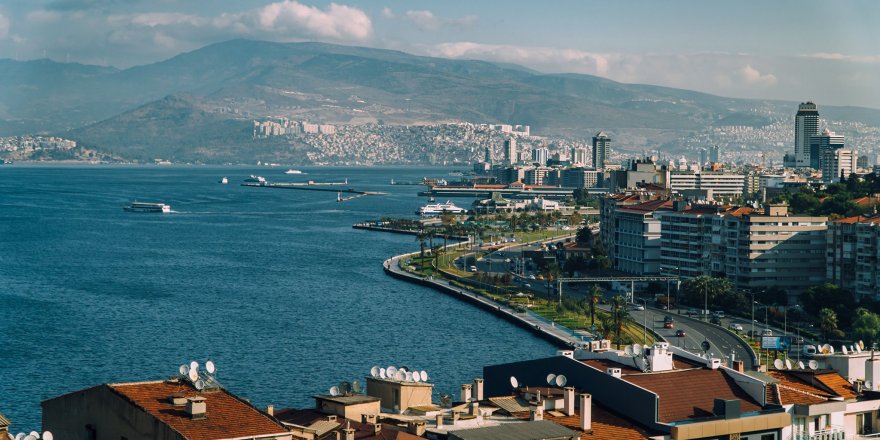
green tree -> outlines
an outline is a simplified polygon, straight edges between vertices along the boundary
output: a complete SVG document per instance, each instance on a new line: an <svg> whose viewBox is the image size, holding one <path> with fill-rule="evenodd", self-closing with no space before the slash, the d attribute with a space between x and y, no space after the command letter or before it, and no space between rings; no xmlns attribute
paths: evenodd
<svg viewBox="0 0 880 440"><path fill-rule="evenodd" d="M838 318L836 313L831 308L824 308L819 311L819 320L820 328L822 329L824 338L835 337L839 338L843 336L843 332L838 329Z"/></svg>
<svg viewBox="0 0 880 440"><path fill-rule="evenodd" d="M419 229L416 234L416 241L418 241L420 245L420 258L423 262L425 255L425 247L428 234L424 229Z"/></svg>
<svg viewBox="0 0 880 440"><path fill-rule="evenodd" d="M824 284L807 289L801 296L800 300L805 312L811 315L815 316L819 315L821 309L828 308L835 311L836 315L842 318L848 318L856 307L856 301L853 293L836 285L829 283ZM845 323L849 319L843 319Z"/></svg>
<svg viewBox="0 0 880 440"><path fill-rule="evenodd" d="M583 219L582 215L576 210L575 209L569 217L569 222L570 226L574 228L578 228L581 223Z"/></svg>
<svg viewBox="0 0 880 440"><path fill-rule="evenodd" d="M589 302L589 309L591 321L591 325L595 325L595 313L596 305L600 302L603 297L603 293L601 288L598 285L594 284L589 294L588 300Z"/></svg>
<svg viewBox="0 0 880 440"><path fill-rule="evenodd" d="M585 245L591 245L593 241L593 236L592 232L589 228L585 226L578 229L576 233L575 239L578 244Z"/></svg>
<svg viewBox="0 0 880 440"><path fill-rule="evenodd" d="M717 278L703 275L695 278L689 279L683 282L681 288L684 301L689 304L704 306L706 302L719 305L730 301L729 297L733 290L733 285L727 278Z"/></svg>
<svg viewBox="0 0 880 440"><path fill-rule="evenodd" d="M626 324L632 320L626 308L626 299L622 295L618 295L612 298L611 305L612 303L611 315L617 347L619 349L622 342L622 331Z"/></svg>
<svg viewBox="0 0 880 440"><path fill-rule="evenodd" d="M852 334L855 339L863 340L866 344L871 345L873 342L878 341L878 334L880 334L880 316L864 308L855 309L852 325Z"/></svg>

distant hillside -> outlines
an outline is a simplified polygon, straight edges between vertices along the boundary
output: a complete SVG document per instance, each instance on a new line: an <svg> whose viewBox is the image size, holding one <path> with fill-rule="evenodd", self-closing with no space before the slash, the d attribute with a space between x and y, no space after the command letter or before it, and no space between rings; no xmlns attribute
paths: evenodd
<svg viewBox="0 0 880 440"><path fill-rule="evenodd" d="M233 155L227 144L247 141L248 120L276 116L330 123L368 123L405 124L457 120L530 124L534 133L585 137L595 130L648 133L647 140L658 144L716 125L762 125L777 117L792 117L796 103L725 98L697 92L649 85L624 84L594 76L573 74L545 75L514 65L416 56L396 51L313 43L279 43L245 40L234 40L209 46L156 63L122 70L41 60L32 62L0 61L0 135L42 131L72 136L80 142L127 155L174 155L209 158L215 149ZM862 108L821 106L823 117L880 125L880 111ZM652 138L658 132L666 138Z"/></svg>

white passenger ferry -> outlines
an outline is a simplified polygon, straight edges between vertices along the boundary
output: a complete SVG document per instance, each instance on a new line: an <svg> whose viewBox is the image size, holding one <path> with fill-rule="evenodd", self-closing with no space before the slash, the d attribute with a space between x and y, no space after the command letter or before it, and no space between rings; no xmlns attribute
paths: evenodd
<svg viewBox="0 0 880 440"><path fill-rule="evenodd" d="M459 207L448 201L444 203L429 204L419 209L420 210L415 213L423 217L440 215L444 213L457 214L463 214L468 211L464 208Z"/></svg>
<svg viewBox="0 0 880 440"><path fill-rule="evenodd" d="M124 210L130 212L157 213L170 213L171 209L170 205L161 203L153 203L137 202L133 202L128 206L124 207Z"/></svg>

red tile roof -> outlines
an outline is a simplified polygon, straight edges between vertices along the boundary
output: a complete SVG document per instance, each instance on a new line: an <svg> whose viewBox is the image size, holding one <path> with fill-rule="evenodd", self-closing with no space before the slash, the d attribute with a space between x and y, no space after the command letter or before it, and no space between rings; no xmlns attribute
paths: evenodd
<svg viewBox="0 0 880 440"><path fill-rule="evenodd" d="M698 418L709 417L713 415L715 398L729 399L740 399L742 413L758 411L763 409L722 370L700 369L665 372L622 376L624 380L653 392L659 396L659 421L664 422L670 422Z"/></svg>
<svg viewBox="0 0 880 440"><path fill-rule="evenodd" d="M842 397L846 399L854 399L857 395L851 384L838 373L831 371L823 371L815 372L811 371L771 370L767 374L780 382L776 386L782 398L782 404L803 404L822 403L834 397Z"/></svg>
<svg viewBox="0 0 880 440"><path fill-rule="evenodd" d="M181 434L184 438L192 440L209 440L286 433L287 429L276 420L223 389L210 392L198 392L188 383L180 381L158 381L152 382L106 384L110 389L172 429ZM207 415L205 419L193 420L182 407L175 407L168 399L173 395L188 397L200 396L206 399Z"/></svg>
<svg viewBox="0 0 880 440"><path fill-rule="evenodd" d="M382 429L376 434L374 425L346 419L338 416L337 420L340 424L340 426L328 432L343 431L348 425L355 430L355 440L423 440L421 437L402 431L395 430L391 425L382 424ZM283 409L275 412L275 417L284 422L306 427L316 422L323 420L327 420L328 415L313 409Z"/></svg>
<svg viewBox="0 0 880 440"><path fill-rule="evenodd" d="M548 420L578 432L580 439L604 439L627 440L639 440L651 438L648 432L638 427L632 422L622 418L608 411L600 406L593 404L591 414L591 426L592 430L588 432L580 431L580 415L577 414L572 416L556 417L549 413L545 413L545 420Z"/></svg>
<svg viewBox="0 0 880 440"><path fill-rule="evenodd" d="M834 223L849 224L861 223L872 224L880 224L880 216L876 216L868 217L859 215L859 216L848 217L839 219L833 221Z"/></svg>
<svg viewBox="0 0 880 440"><path fill-rule="evenodd" d="M664 199L657 199L633 205L628 205L619 209L620 212L626 212L645 213L652 212L663 209L672 209L672 201Z"/></svg>

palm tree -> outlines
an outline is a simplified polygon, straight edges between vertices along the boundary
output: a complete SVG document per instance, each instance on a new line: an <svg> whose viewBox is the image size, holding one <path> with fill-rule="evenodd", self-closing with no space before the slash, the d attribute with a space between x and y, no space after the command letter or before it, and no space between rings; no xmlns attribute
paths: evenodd
<svg viewBox="0 0 880 440"><path fill-rule="evenodd" d="M837 315L832 309L824 308L819 311L819 318L820 328L822 329L824 337L827 339L832 334L836 335L839 333Z"/></svg>
<svg viewBox="0 0 880 440"><path fill-rule="evenodd" d="M594 284L594 285L589 294L589 306L591 322L591 325L595 325L595 310L596 306L600 301L603 296L603 292L599 286Z"/></svg>
<svg viewBox="0 0 880 440"><path fill-rule="evenodd" d="M626 311L626 299L621 295L617 295L612 300L611 318L613 325L617 347L619 350L622 341L621 338L621 334L625 324L631 320L630 314Z"/></svg>
<svg viewBox="0 0 880 440"><path fill-rule="evenodd" d="M424 261L425 248L426 240L428 235L423 229L419 229L416 234L416 239L420 244L420 259Z"/></svg>

